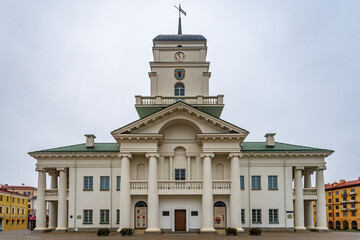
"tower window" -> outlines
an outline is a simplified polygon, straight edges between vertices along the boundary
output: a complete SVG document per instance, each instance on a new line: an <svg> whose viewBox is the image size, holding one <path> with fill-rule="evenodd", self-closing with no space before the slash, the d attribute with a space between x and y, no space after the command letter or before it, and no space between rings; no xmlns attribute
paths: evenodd
<svg viewBox="0 0 360 240"><path fill-rule="evenodd" d="M185 87L183 83L182 83L179 82L175 84L174 91L174 95L177 96L185 96Z"/></svg>

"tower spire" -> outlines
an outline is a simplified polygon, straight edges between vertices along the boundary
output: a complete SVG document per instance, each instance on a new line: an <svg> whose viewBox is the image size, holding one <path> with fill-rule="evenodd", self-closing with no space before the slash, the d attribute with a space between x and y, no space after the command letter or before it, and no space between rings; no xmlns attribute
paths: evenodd
<svg viewBox="0 0 360 240"><path fill-rule="evenodd" d="M179 17L178 30L178 35L182 35L182 31L181 20L181 13L185 15L183 16L186 16L186 12L181 8L181 4L179 4L179 7L178 7L174 5L175 8L178 9L179 13Z"/></svg>

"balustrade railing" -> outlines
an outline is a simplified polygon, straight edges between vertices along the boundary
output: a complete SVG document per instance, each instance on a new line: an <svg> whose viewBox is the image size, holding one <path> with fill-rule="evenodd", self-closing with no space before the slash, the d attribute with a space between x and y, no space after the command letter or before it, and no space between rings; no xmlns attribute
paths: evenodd
<svg viewBox="0 0 360 240"><path fill-rule="evenodd" d="M58 197L59 193L59 190L57 189L45 189L45 197ZM69 195L69 191L67 188L66 193L67 197Z"/></svg>
<svg viewBox="0 0 360 240"><path fill-rule="evenodd" d="M230 189L231 181L229 180L214 180L212 184L212 188L215 189Z"/></svg>
<svg viewBox="0 0 360 240"><path fill-rule="evenodd" d="M189 181L183 180L175 180L177 181L171 180L160 180L162 181L158 181L158 189L161 190L201 190L202 188L202 181L192 180L187 180Z"/></svg>
<svg viewBox="0 0 360 240"><path fill-rule="evenodd" d="M133 180L131 181L130 182L130 190L147 190L148 188L148 181L140 180Z"/></svg>
<svg viewBox="0 0 360 240"><path fill-rule="evenodd" d="M164 105L169 105L174 103L178 101L183 101L188 104L197 104L216 105L223 104L223 95L219 95L217 96L174 96L168 97L158 96L136 96L136 104L141 105L153 105L157 104Z"/></svg>
<svg viewBox="0 0 360 240"><path fill-rule="evenodd" d="M303 191L303 195L315 195L316 197L317 193L317 188L304 188ZM293 195L295 195L295 189L293 189Z"/></svg>

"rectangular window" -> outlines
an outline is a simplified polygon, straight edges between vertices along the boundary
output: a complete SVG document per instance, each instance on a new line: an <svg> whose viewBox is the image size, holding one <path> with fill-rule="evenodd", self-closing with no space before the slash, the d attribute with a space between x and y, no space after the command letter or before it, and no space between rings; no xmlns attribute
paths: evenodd
<svg viewBox="0 0 360 240"><path fill-rule="evenodd" d="M332 217L332 213L329 213L329 217Z"/></svg>
<svg viewBox="0 0 360 240"><path fill-rule="evenodd" d="M245 209L241 209L241 222L244 223L245 223Z"/></svg>
<svg viewBox="0 0 360 240"><path fill-rule="evenodd" d="M276 190L278 189L278 185L277 176L268 176L268 189L271 190Z"/></svg>
<svg viewBox="0 0 360 240"><path fill-rule="evenodd" d="M23 207L22 209L22 213L24 216L25 212L25 209Z"/></svg>
<svg viewBox="0 0 360 240"><path fill-rule="evenodd" d="M342 206L344 207L342 208L345 208L346 210L347 206L346 204Z"/></svg>
<svg viewBox="0 0 360 240"><path fill-rule="evenodd" d="M252 223L261 223L261 209L252 209Z"/></svg>
<svg viewBox="0 0 360 240"><path fill-rule="evenodd" d="M331 199L328 199L328 203L331 203Z"/></svg>
<svg viewBox="0 0 360 240"><path fill-rule="evenodd" d="M344 212L343 215L345 218L347 216L347 212Z"/></svg>
<svg viewBox="0 0 360 240"><path fill-rule="evenodd" d="M352 211L351 216L356 216L356 212L354 211Z"/></svg>
<svg viewBox="0 0 360 240"><path fill-rule="evenodd" d="M28 196L31 196L31 192L28 192Z"/></svg>
<svg viewBox="0 0 360 240"><path fill-rule="evenodd" d="M121 176L117 176L117 183L116 187L117 185L116 190L120 190L121 184Z"/></svg>
<svg viewBox="0 0 360 240"><path fill-rule="evenodd" d="M116 224L120 224L120 211L118 208L116 211Z"/></svg>
<svg viewBox="0 0 360 240"><path fill-rule="evenodd" d="M198 211L191 211L191 216L198 216Z"/></svg>
<svg viewBox="0 0 360 240"><path fill-rule="evenodd" d="M6 207L6 214L9 214L9 207Z"/></svg>
<svg viewBox="0 0 360 240"><path fill-rule="evenodd" d="M278 209L269 209L269 223L276 223L280 222L278 220Z"/></svg>
<svg viewBox="0 0 360 240"><path fill-rule="evenodd" d="M93 177L91 176L85 176L84 179L84 191L92 191L93 189Z"/></svg>
<svg viewBox="0 0 360 240"><path fill-rule="evenodd" d="M244 176L240 176L240 189L243 190L245 189Z"/></svg>
<svg viewBox="0 0 360 240"><path fill-rule="evenodd" d="M347 201L347 197L343 197L343 201Z"/></svg>
<svg viewBox="0 0 360 240"><path fill-rule="evenodd" d="M338 210L339 208L339 206L337 204L335 208Z"/></svg>
<svg viewBox="0 0 360 240"><path fill-rule="evenodd" d="M331 192L328 192L328 196L331 196Z"/></svg>
<svg viewBox="0 0 360 240"><path fill-rule="evenodd" d="M339 202L339 198L336 198L335 201L338 202Z"/></svg>
<svg viewBox="0 0 360 240"><path fill-rule="evenodd" d="M109 224L109 218L110 220L109 214L109 210L105 209L107 210L102 209L104 210L100 210L100 224Z"/></svg>
<svg viewBox="0 0 360 240"><path fill-rule="evenodd" d="M331 210L331 205L329 205L328 208L328 210Z"/></svg>
<svg viewBox="0 0 360 240"><path fill-rule="evenodd" d="M355 196L353 196L352 195L351 200L355 200Z"/></svg>
<svg viewBox="0 0 360 240"><path fill-rule="evenodd" d="M0 206L0 214L4 213L3 212L3 208L4 207Z"/></svg>
<svg viewBox="0 0 360 240"><path fill-rule="evenodd" d="M261 177L259 176L252 176L251 178L252 190L260 190L261 188Z"/></svg>
<svg viewBox="0 0 360 240"><path fill-rule="evenodd" d="M335 195L339 195L339 191L335 191Z"/></svg>
<svg viewBox="0 0 360 240"><path fill-rule="evenodd" d="M339 212L338 213L337 211L336 216L339 217Z"/></svg>
<svg viewBox="0 0 360 240"><path fill-rule="evenodd" d="M83 223L86 224L92 224L93 222L93 210L83 210Z"/></svg>
<svg viewBox="0 0 360 240"><path fill-rule="evenodd" d="M170 216L170 212L168 211L163 211L162 214L162 216Z"/></svg>
<svg viewBox="0 0 360 240"><path fill-rule="evenodd" d="M7 202L9 202L9 196L7 196Z"/></svg>
<svg viewBox="0 0 360 240"><path fill-rule="evenodd" d="M352 193L356 191L355 190L354 188L352 189L351 190Z"/></svg>
<svg viewBox="0 0 360 240"><path fill-rule="evenodd" d="M0 195L0 201L3 201L3 197L4 196Z"/></svg>
<svg viewBox="0 0 360 240"><path fill-rule="evenodd" d="M347 191L345 190L343 190L343 194L346 195L347 193Z"/></svg>
<svg viewBox="0 0 360 240"><path fill-rule="evenodd" d="M175 180L185 180L185 169L175 169Z"/></svg>
<svg viewBox="0 0 360 240"><path fill-rule="evenodd" d="M110 181L110 177L108 176L101 176L100 179L100 190L109 190L110 188L109 189Z"/></svg>

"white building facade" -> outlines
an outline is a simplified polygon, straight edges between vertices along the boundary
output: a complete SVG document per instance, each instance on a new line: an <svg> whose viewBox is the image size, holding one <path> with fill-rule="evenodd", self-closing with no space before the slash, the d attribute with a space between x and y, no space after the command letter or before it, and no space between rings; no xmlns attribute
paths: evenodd
<svg viewBox="0 0 360 240"><path fill-rule="evenodd" d="M327 230L324 181L325 159L334 151L275 142L273 133L267 134L264 142L245 142L249 132L219 118L224 106L223 95L209 96L210 63L206 61L207 41L202 35L160 35L153 39L153 60L150 64L151 70L149 74L151 90L150 96L136 96L136 108L141 118L110 133L116 140L112 143L95 143L95 135L86 135L86 143L38 151L29 154L37 160L36 169L38 173L38 199L36 229L40 231L53 230L61 231L92 230L105 227L113 229L132 228L148 233L172 232L176 231L187 232L214 233L231 226L239 231L253 227L271 230L298 230L315 229L320 231ZM312 202L317 201L317 221L313 223ZM49 202L49 221L46 225L46 202ZM51 176L51 184L46 184L46 173ZM311 182L312 173L316 175L316 182Z"/></svg>

